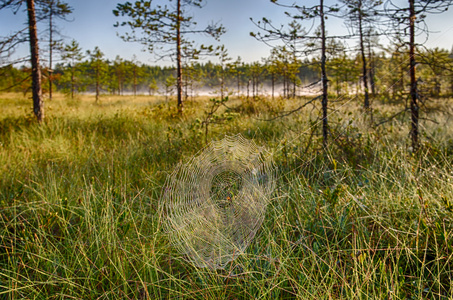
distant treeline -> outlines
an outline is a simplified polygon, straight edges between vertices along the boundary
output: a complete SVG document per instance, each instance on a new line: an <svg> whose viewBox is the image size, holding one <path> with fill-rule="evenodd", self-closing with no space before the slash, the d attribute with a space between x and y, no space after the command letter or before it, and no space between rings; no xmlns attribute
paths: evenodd
<svg viewBox="0 0 453 300"><path fill-rule="evenodd" d="M195 96L201 92L216 92L220 95L240 94L252 97L265 93L285 97L291 97L304 93L306 87L320 81L319 58L302 59L281 48L278 56L274 54L261 62L245 63L239 58L234 62L231 58L228 63L196 62L186 63L183 74L184 94L186 98ZM73 96L78 93L95 91L97 84L103 94L151 94L171 95L175 93L176 81L176 69L172 67L152 66L118 57L114 60L106 60L101 56L75 61L63 61L56 64L53 70L43 68L43 89L46 94L47 81L51 75L56 90ZM407 71L408 54L406 50L396 46L377 53L372 52L368 53L370 91L372 95L380 95L387 98L400 98L408 91L409 79ZM435 48L418 53L419 60L418 75L419 88L423 95L437 97L453 95L453 53L447 50ZM349 55L345 52L338 52L327 60L327 70L331 88L330 93L337 96L361 93L361 66L358 55ZM7 66L0 69L0 91L30 92L31 80L29 67L25 66L18 67Z"/></svg>

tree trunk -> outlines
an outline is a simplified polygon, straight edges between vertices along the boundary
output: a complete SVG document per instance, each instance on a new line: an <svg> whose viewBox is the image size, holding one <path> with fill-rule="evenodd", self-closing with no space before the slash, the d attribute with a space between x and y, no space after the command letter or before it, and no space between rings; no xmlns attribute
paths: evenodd
<svg viewBox="0 0 453 300"><path fill-rule="evenodd" d="M249 93L250 81L252 80L248 79L247 84L247 99L249 99Z"/></svg>
<svg viewBox="0 0 453 300"><path fill-rule="evenodd" d="M272 100L274 100L274 91L275 81L275 77L274 73L271 74L272 86Z"/></svg>
<svg viewBox="0 0 453 300"><path fill-rule="evenodd" d="M287 99L287 77L285 73L284 73L282 77L283 77L283 98L286 99Z"/></svg>
<svg viewBox="0 0 453 300"><path fill-rule="evenodd" d="M75 87L74 82L75 81L74 74L75 72L74 67L71 67L71 99L75 98L74 97L74 85Z"/></svg>
<svg viewBox="0 0 453 300"><path fill-rule="evenodd" d="M49 23L49 69L48 73L49 89L49 100L52 100L52 86L53 80L52 76L53 72L52 66L53 46L53 25L52 21L53 13L53 3L50 4Z"/></svg>
<svg viewBox="0 0 453 300"><path fill-rule="evenodd" d="M39 52L35 11L34 0L27 0L27 7L29 28L30 46L31 57L32 73L32 85L33 105L33 109L34 113L37 118L38 122L42 121L44 117L44 105L42 97L41 75L41 71L39 63Z"/></svg>
<svg viewBox="0 0 453 300"><path fill-rule="evenodd" d="M177 101L178 111L181 115L183 110L182 94L183 90L182 89L182 78L181 57L181 4L181 0L177 0L177 13L176 28L177 32L176 34L177 66Z"/></svg>
<svg viewBox="0 0 453 300"><path fill-rule="evenodd" d="M240 75L238 70L237 81L238 93L238 97L240 97Z"/></svg>
<svg viewBox="0 0 453 300"><path fill-rule="evenodd" d="M416 18L414 4L414 0L409 0L410 10L410 41L409 45L410 67L410 90L411 100L410 104L411 116L411 128L410 133L412 144L413 151L417 151L419 146L419 106L417 100L418 97L417 92L416 71L415 50L415 20Z"/></svg>
<svg viewBox="0 0 453 300"><path fill-rule="evenodd" d="M99 62L97 62L96 68L95 73L96 71L96 90L95 101L97 104L99 100L100 88L100 70Z"/></svg>
<svg viewBox="0 0 453 300"><path fill-rule="evenodd" d="M400 70L399 79L400 77L399 83L399 87L398 91L402 93L405 89L405 82L404 78L407 74L406 64L404 60L406 60L405 59L401 53L400 57L400 61L398 62L400 66Z"/></svg>
<svg viewBox="0 0 453 300"><path fill-rule="evenodd" d="M295 98L296 96L296 92L297 78L297 74L298 73L294 74L293 80L293 84L292 97ZM293 54L294 58L293 56L294 62L294 64L297 65L297 59L295 51L294 52ZM295 46L294 44L294 48L295 50Z"/></svg>
<svg viewBox="0 0 453 300"><path fill-rule="evenodd" d="M258 74L255 79L255 98L259 96L259 85L260 81L259 76Z"/></svg>
<svg viewBox="0 0 453 300"><path fill-rule="evenodd" d="M362 59L362 74L364 89L364 109L368 112L370 107L369 98L368 84L367 75L368 71L367 70L367 64L364 45L363 37L362 16L362 0L359 0L358 5L359 5L358 14L359 28L360 44L360 48Z"/></svg>
<svg viewBox="0 0 453 300"><path fill-rule="evenodd" d="M368 71L370 82L372 95L374 96L376 95L375 80L374 75L375 77L375 70L374 57L373 53L371 49L371 34L369 30L368 39L368 60L370 64L370 67Z"/></svg>
<svg viewBox="0 0 453 300"><path fill-rule="evenodd" d="M322 45L321 48L322 52L321 57L321 66L322 88L322 123L323 145L325 147L327 147L328 137L328 82L326 70L326 41L325 30L324 9L324 5L323 7L324 0L320 0L320 7L321 29L321 41Z"/></svg>
<svg viewBox="0 0 453 300"><path fill-rule="evenodd" d="M117 73L118 81L118 95L121 95L121 76L119 72Z"/></svg>
<svg viewBox="0 0 453 300"><path fill-rule="evenodd" d="M224 97L224 88L225 90L224 83L224 70L222 65L220 81L221 88L220 86L221 91L220 89L221 96L220 99L223 99Z"/></svg>
<svg viewBox="0 0 453 300"><path fill-rule="evenodd" d="M252 96L254 100L255 98L255 75L253 75L252 78Z"/></svg>
<svg viewBox="0 0 453 300"><path fill-rule="evenodd" d="M134 66L133 71L133 76L134 92L134 97L136 97L137 87L137 81L136 70L136 66Z"/></svg>

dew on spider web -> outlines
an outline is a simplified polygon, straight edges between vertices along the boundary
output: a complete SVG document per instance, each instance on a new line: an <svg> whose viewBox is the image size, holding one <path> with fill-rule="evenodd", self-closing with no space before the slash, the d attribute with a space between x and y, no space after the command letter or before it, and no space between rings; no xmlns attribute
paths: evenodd
<svg viewBox="0 0 453 300"><path fill-rule="evenodd" d="M275 186L275 167L269 152L237 134L212 143L189 161L179 165L167 180L165 191L162 197L162 203L166 216L166 230L173 246L189 260L199 267L222 268L228 263L243 253L252 240L263 221L266 208Z"/></svg>

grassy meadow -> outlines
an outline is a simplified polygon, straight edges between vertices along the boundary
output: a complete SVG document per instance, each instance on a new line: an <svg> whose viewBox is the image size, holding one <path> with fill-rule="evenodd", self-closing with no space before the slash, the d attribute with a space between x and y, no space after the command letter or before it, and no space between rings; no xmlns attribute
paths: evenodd
<svg viewBox="0 0 453 300"><path fill-rule="evenodd" d="M371 126L371 116L364 113L358 100L342 98L333 101L330 117L331 134L328 149L322 149L318 107L310 105L284 118L266 121L282 112L296 108L307 100L237 99L233 97L217 113L222 124L210 124L207 140L218 140L227 135L239 133L272 151L278 171L278 183L263 224L247 251L223 270L197 269L169 245L159 207L160 194L166 179L178 163L186 161L205 146L205 129L201 126L212 104L207 96L185 102L184 116L178 116L174 100L167 102L162 96L103 96L96 105L93 96L85 95L71 100L60 93L45 103L45 121L38 126L31 110L32 100L20 94L3 93L0 99L0 299L451 299L453 292L453 131L453 99L438 99L427 102L422 115L422 147L416 155L410 151L408 133L408 112L390 119L404 104L373 101L373 122L381 125Z"/></svg>

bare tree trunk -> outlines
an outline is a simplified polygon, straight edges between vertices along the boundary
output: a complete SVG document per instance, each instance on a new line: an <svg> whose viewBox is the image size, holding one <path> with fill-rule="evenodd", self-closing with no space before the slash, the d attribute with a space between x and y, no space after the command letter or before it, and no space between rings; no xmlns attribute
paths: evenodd
<svg viewBox="0 0 453 300"><path fill-rule="evenodd" d="M321 69L322 91L323 89L322 98L322 124L323 142L323 146L327 148L328 136L328 82L326 70L326 43L325 28L324 9L324 5L323 7L324 0L320 0L320 7L321 29L321 41L322 45L321 64Z"/></svg>
<svg viewBox="0 0 453 300"><path fill-rule="evenodd" d="M414 0L409 0L410 10L410 41L409 45L410 67L410 89L411 101L410 105L411 115L411 128L410 133L412 144L413 151L417 151L419 146L419 106L417 100L418 97L417 92L416 71L415 66L416 66L415 55L415 17L416 19L414 4Z"/></svg>
<svg viewBox="0 0 453 300"><path fill-rule="evenodd" d="M240 97L240 75L238 71L237 80L238 93L238 97Z"/></svg>
<svg viewBox="0 0 453 300"><path fill-rule="evenodd" d="M287 99L287 80L286 71L283 75L283 98Z"/></svg>
<svg viewBox="0 0 453 300"><path fill-rule="evenodd" d="M371 34L369 30L368 39L368 59L370 63L370 67L368 71L369 71L369 76L371 88L372 95L374 96L376 95L375 80L374 75L375 77L375 67L373 53L371 49Z"/></svg>
<svg viewBox="0 0 453 300"><path fill-rule="evenodd" d="M49 23L49 69L48 73L49 87L49 100L52 100L52 86L53 80L52 76L53 72L52 66L53 46L53 24L52 20L53 14L53 3L50 4Z"/></svg>
<svg viewBox="0 0 453 300"><path fill-rule="evenodd" d="M134 92L134 97L136 97L137 87L137 81L136 70L136 66L134 66L133 69L133 76Z"/></svg>
<svg viewBox="0 0 453 300"><path fill-rule="evenodd" d="M296 85L297 84L296 80L297 82L296 78L297 80L297 75L295 75L293 79L292 93L292 97L295 98L296 96ZM294 58L294 62L296 65L297 61L296 54L295 53L293 54Z"/></svg>
<svg viewBox="0 0 453 300"><path fill-rule="evenodd" d="M358 5L359 5L358 14L359 28L360 44L360 48L362 59L362 74L364 89L364 108L367 112L368 111L370 107L369 98L368 88L367 71L367 64L364 45L363 37L362 16L362 0L359 0Z"/></svg>
<svg viewBox="0 0 453 300"><path fill-rule="evenodd" d="M117 73L118 81L118 95L121 95L121 85L122 87L121 81L121 77L120 72Z"/></svg>
<svg viewBox="0 0 453 300"><path fill-rule="evenodd" d="M252 96L254 100L255 98L255 75L252 75Z"/></svg>
<svg viewBox="0 0 453 300"><path fill-rule="evenodd" d="M37 118L38 122L42 121L44 117L44 105L42 97L41 75L41 71L39 63L39 52L35 11L34 0L27 0L27 7L29 28L30 44L31 57L32 73L32 83L33 105L33 109L34 113Z"/></svg>
<svg viewBox="0 0 453 300"><path fill-rule="evenodd" d="M75 82L74 74L75 72L74 67L71 67L71 99L75 98L74 97L74 80Z"/></svg>
<svg viewBox="0 0 453 300"><path fill-rule="evenodd" d="M176 27L177 33L176 39L177 61L177 101L178 111L181 115L183 110L182 94L183 90L182 89L182 78L181 57L181 4L181 0L177 0L177 23Z"/></svg>
<svg viewBox="0 0 453 300"><path fill-rule="evenodd" d="M299 67L297 71L294 75L293 80L293 84L292 97L294 98L296 97L297 79L299 72ZM294 40L293 49L293 62L297 67L297 58L296 45L296 40Z"/></svg>
<svg viewBox="0 0 453 300"><path fill-rule="evenodd" d="M272 86L272 100L274 100L274 91L275 81L275 77L274 73L271 74Z"/></svg>
<svg viewBox="0 0 453 300"><path fill-rule="evenodd" d="M99 100L100 90L100 72L99 67L100 69L99 62L97 62L96 71L95 69L96 75L96 90L95 101L97 104Z"/></svg>
<svg viewBox="0 0 453 300"><path fill-rule="evenodd" d="M255 82L255 98L259 96L259 86L260 82L259 73L256 77Z"/></svg>
<svg viewBox="0 0 453 300"><path fill-rule="evenodd" d="M247 99L249 99L249 95L250 81L252 80L248 79L247 86Z"/></svg>
<svg viewBox="0 0 453 300"><path fill-rule="evenodd" d="M256 86L255 90L256 92L256 97L260 96L259 95L259 91L260 81L259 74L256 78L255 84Z"/></svg>

